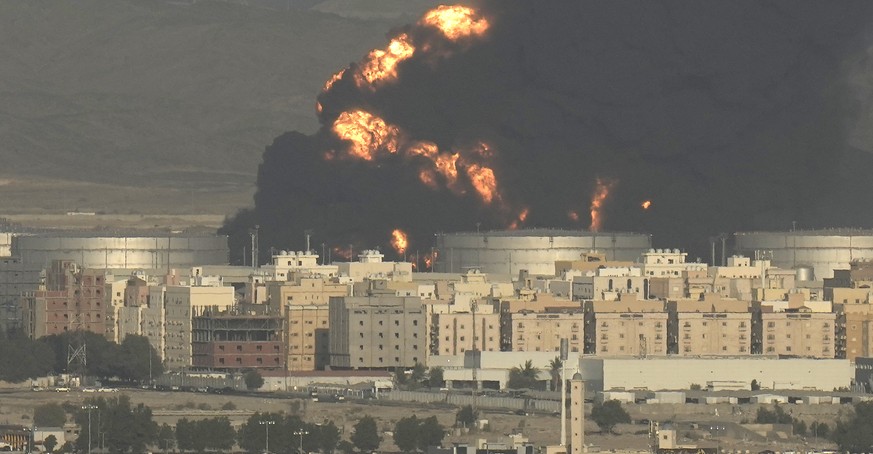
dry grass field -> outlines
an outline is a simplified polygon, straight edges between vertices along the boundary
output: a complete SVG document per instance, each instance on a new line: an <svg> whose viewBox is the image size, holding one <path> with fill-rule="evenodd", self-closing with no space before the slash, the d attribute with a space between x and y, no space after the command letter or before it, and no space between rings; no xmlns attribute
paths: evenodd
<svg viewBox="0 0 873 454"><path fill-rule="evenodd" d="M339 426L347 439L356 422L366 414L375 417L381 430L390 432L397 420L413 413L420 417L436 416L445 427L453 426L456 408L415 404L402 405L379 401L328 403L274 396L224 395L182 392L170 392L131 389L120 391L129 395L133 403L143 403L153 409L156 422L172 424L183 416L192 419L226 415L236 427L241 424L254 412L291 412L295 406L305 420L313 422L332 420ZM491 427L489 432L468 433L450 432L443 443L475 443L476 439L484 438L491 442L508 441L508 434L522 432L536 445L555 444L559 440L560 427L558 417L550 415L521 416L511 413L482 410L479 416L488 420ZM753 418L758 405L664 405L626 405L634 420L671 421L681 428L696 423L701 426L723 422L737 423ZM34 391L8 387L0 390L0 423L29 425L34 406L47 402L69 402L76 404L96 395L79 391L64 392ZM618 425L615 435L602 435L594 422L586 421L586 443L596 450L645 450L649 444L646 424ZM726 449L754 452L766 449L785 450L809 448L831 448L833 444L825 440L794 438L756 442L723 436L718 442ZM817 420L832 423L848 406L828 405L791 405L788 412L809 422ZM680 435L691 441L700 435L699 431L680 429ZM390 436L385 436L380 450L396 451ZM237 410L224 412L220 408L231 401ZM716 440L702 440L703 443L716 443ZM116 394L99 394L104 397Z"/></svg>

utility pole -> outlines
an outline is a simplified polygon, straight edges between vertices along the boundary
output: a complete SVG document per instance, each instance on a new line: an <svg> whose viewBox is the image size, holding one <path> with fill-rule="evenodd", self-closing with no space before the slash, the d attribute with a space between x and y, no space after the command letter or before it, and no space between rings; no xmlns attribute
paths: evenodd
<svg viewBox="0 0 873 454"><path fill-rule="evenodd" d="M309 434L309 432L301 428L297 430L292 434L300 436L299 454L303 454L303 436Z"/></svg>
<svg viewBox="0 0 873 454"><path fill-rule="evenodd" d="M264 421L259 421L259 424L265 426L266 435L265 442L265 453L269 453L269 426L275 424L275 421L271 420L262 420Z"/></svg>
<svg viewBox="0 0 873 454"><path fill-rule="evenodd" d="M88 415L88 454L91 454L92 448L91 425L91 411L98 408L97 406L88 404L90 405L82 405L82 409L87 411Z"/></svg>
<svg viewBox="0 0 873 454"><path fill-rule="evenodd" d="M566 361L568 360L569 348L568 341L566 338L562 338L560 342L561 379L560 389L561 395L561 410L560 415L561 419L560 446L567 446L566 439L566 400L565 377Z"/></svg>

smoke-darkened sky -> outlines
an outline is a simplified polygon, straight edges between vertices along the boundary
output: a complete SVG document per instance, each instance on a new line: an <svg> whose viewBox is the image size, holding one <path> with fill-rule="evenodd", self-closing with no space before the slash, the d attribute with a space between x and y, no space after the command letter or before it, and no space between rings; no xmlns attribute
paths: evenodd
<svg viewBox="0 0 873 454"><path fill-rule="evenodd" d="M304 229L313 229L315 245L389 248L390 232L397 227L410 234L410 251L431 249L434 232L481 229L540 227L588 228L591 223L590 205L599 179L611 186L602 208L602 230L651 232L658 246L683 248L704 257L710 235L750 229L789 229L794 222L803 227L869 225L873 216L863 205L871 199L864 175L871 170L871 154L850 147L849 136L858 137L859 104L857 90L851 83L872 41L873 5L869 2L772 1L717 1L539 2L496 0L474 3L476 20L488 25L482 34L454 40L422 22L387 32L386 41L402 36L416 51L395 65L396 77L362 82L367 56L351 64L341 79L319 96L321 130L312 136L291 132L278 137L266 151L259 175L255 209L242 213L228 225L228 231L242 233L256 223L262 228L261 246L301 249ZM396 142L376 140L378 149L369 161L349 154L350 143L339 139L333 126L342 113L361 110L394 127ZM498 195L487 204L472 175L483 167L492 169ZM457 182L434 164L434 157L456 154ZM439 153L426 156L409 151L425 141L438 147ZM338 71L349 62L337 62Z"/></svg>

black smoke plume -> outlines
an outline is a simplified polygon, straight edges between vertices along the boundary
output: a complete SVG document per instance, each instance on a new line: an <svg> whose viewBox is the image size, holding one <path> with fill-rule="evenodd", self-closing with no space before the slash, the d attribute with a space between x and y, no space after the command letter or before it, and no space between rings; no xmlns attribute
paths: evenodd
<svg viewBox="0 0 873 454"><path fill-rule="evenodd" d="M381 247L388 256L391 229L400 228L410 234L410 251L430 251L434 232L506 228L521 207L531 208L523 227L588 228L590 201L597 177L616 182L605 204L603 230L651 232L657 245L684 248L706 258L710 235L748 229L789 229L793 223L806 228L870 223L870 210L850 209L870 197L863 176L873 160L847 145L847 124L857 113L845 76L847 65L869 46L867 30L873 23L873 2L769 1L585 1L543 2L496 0L472 4L491 24L485 36L462 45L442 42L439 59L422 52L398 65L398 79L372 90L356 86L350 72L319 97L322 129L311 137L293 131L277 138L266 150L259 173L255 207L240 213L224 227L233 236L232 250L239 251L248 243L247 229L260 224L262 251L269 247L303 249L304 230L313 230L313 250ZM346 148L330 131L339 112L362 108L401 128L412 139L433 141L444 151L484 141L496 152L492 162L506 207L482 204L472 191L434 190L419 182L420 161L395 155L372 161L323 158L326 151ZM413 25L389 33L389 38L404 32L421 41L440 39L427 27ZM653 203L647 211L639 205L647 199ZM569 211L579 213L579 221L570 220Z"/></svg>

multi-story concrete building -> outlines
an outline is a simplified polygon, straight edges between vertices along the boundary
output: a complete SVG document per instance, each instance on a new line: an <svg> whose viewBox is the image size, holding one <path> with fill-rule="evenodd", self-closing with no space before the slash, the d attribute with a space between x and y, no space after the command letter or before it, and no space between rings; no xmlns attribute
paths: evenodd
<svg viewBox="0 0 873 454"><path fill-rule="evenodd" d="M511 351L544 352L550 351L559 352L562 339L568 339L570 352L583 352L585 342L585 315L580 308L575 311L567 312L530 312L526 311L511 313L510 317L511 335Z"/></svg>
<svg viewBox="0 0 873 454"><path fill-rule="evenodd" d="M430 355L463 355L466 350L492 351L501 351L501 337L500 314L490 311L490 313L480 313L474 312L428 313L430 332Z"/></svg>
<svg viewBox="0 0 873 454"><path fill-rule="evenodd" d="M835 335L836 313L814 313L804 309L800 309L789 312L761 312L761 335L762 353L766 355L780 355L819 358L835 358Z"/></svg>
<svg viewBox="0 0 873 454"><path fill-rule="evenodd" d="M233 287L216 286L210 287L174 286L166 286L163 301L164 328L163 333L165 338L163 359L167 370L177 370L186 368L192 365L192 320L195 313L206 308L218 311L230 310L235 304Z"/></svg>
<svg viewBox="0 0 873 454"><path fill-rule="evenodd" d="M662 301L639 301L631 294L618 301L594 301L585 303L586 320L588 328L585 333L586 337L585 352L602 356L631 357L664 356L668 355L668 314Z"/></svg>
<svg viewBox="0 0 873 454"><path fill-rule="evenodd" d="M42 271L39 267L25 265L19 258L4 256L0 250L0 332L18 328L21 324L21 314L19 310L19 299L23 293L36 291L44 282ZM0 239L2 239L2 233L0 233Z"/></svg>
<svg viewBox="0 0 873 454"><path fill-rule="evenodd" d="M750 302L724 299L714 294L706 294L702 300L681 300L667 303L671 319L671 338L671 352L681 356L743 356L752 354L753 326L752 313L750 309Z"/></svg>
<svg viewBox="0 0 873 454"><path fill-rule="evenodd" d="M227 371L240 371L246 369L269 371L283 370L285 357L281 338L283 320L279 315L242 313L238 311L220 311L201 307L194 308L195 312L192 322L192 365L196 368Z"/></svg>
<svg viewBox="0 0 873 454"><path fill-rule="evenodd" d="M426 318L420 298L414 297L379 296L366 296L362 297L335 297L330 299L330 363L333 368L383 368L412 367L418 363L424 363L427 355L428 341L425 328Z"/></svg>
<svg viewBox="0 0 873 454"><path fill-rule="evenodd" d="M375 250L365 250L358 256L358 262L337 262L338 272L341 275L350 277L354 282L360 282L367 278L387 278L398 281L412 281L412 263L406 262L383 262L384 255Z"/></svg>
<svg viewBox="0 0 873 454"><path fill-rule="evenodd" d="M868 357L873 356L873 305L867 304L841 304L834 304L837 327L836 331L837 345L837 357L846 358L853 362L859 357Z"/></svg>
<svg viewBox="0 0 873 454"><path fill-rule="evenodd" d="M267 282L268 302L271 313L279 314L284 318L285 334L284 340L285 344L283 351L287 356L285 361L290 371L307 371L323 369L329 364L329 335L330 321L328 305L330 298L348 296L350 289L349 285L339 283L322 276L303 276L292 272L291 281L281 282Z"/></svg>
<svg viewBox="0 0 873 454"><path fill-rule="evenodd" d="M701 271L706 272L708 266L703 263L686 263L687 253L680 252L678 249L650 249L642 254L640 266L643 276L664 278L667 277L681 277L685 271Z"/></svg>
<svg viewBox="0 0 873 454"><path fill-rule="evenodd" d="M285 345L287 366L290 371L303 371L322 370L330 364L329 345L329 332L330 320L328 304L291 304L286 307L285 318Z"/></svg>
<svg viewBox="0 0 873 454"><path fill-rule="evenodd" d="M574 277L572 294L574 300L599 301L617 301L622 294L634 294L639 295L641 299L645 299L649 292L649 278L642 276L640 267L617 267L615 268L601 268L587 272L583 275Z"/></svg>
<svg viewBox="0 0 873 454"><path fill-rule="evenodd" d="M21 300L21 309L24 331L30 337L35 339L43 336L77 330L89 331L102 335L106 334L106 317L109 298L106 294L106 282L112 275L102 270L82 270L74 262L65 260L55 260L47 272L45 289L25 293Z"/></svg>

